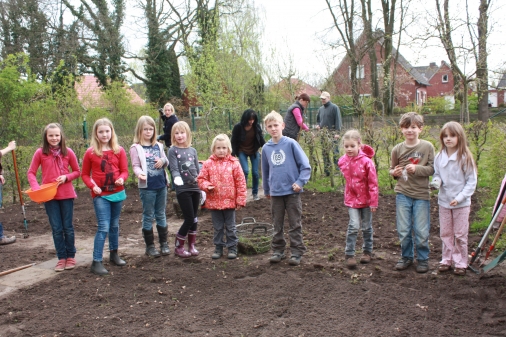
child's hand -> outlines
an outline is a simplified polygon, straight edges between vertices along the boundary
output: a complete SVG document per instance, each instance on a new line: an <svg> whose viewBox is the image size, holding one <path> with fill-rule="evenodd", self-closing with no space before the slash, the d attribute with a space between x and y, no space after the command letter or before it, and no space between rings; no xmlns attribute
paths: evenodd
<svg viewBox="0 0 506 337"><path fill-rule="evenodd" d="M121 186L125 183L124 182L123 178L120 178L115 181L115 185L120 186Z"/></svg>
<svg viewBox="0 0 506 337"><path fill-rule="evenodd" d="M458 205L458 201L454 199L454 200L451 201L449 205L452 206L457 206Z"/></svg>
<svg viewBox="0 0 506 337"><path fill-rule="evenodd" d="M159 158L155 161L154 168L158 169L163 167L164 161L163 159Z"/></svg>
<svg viewBox="0 0 506 337"><path fill-rule="evenodd" d="M371 212L374 212L372 213L376 212L377 208L372 207L370 208Z"/></svg>
<svg viewBox="0 0 506 337"><path fill-rule="evenodd" d="M406 167L406 171L409 173L414 174L416 169L416 165L414 164L408 164Z"/></svg>
<svg viewBox="0 0 506 337"><path fill-rule="evenodd" d="M5 179L3 175L0 175L0 182L1 184L5 184Z"/></svg>
<svg viewBox="0 0 506 337"><path fill-rule="evenodd" d="M102 191L98 186L94 186L93 188L93 192L98 195L102 193Z"/></svg>
<svg viewBox="0 0 506 337"><path fill-rule="evenodd" d="M10 151L15 150L16 148L16 141L11 141L10 143L9 141L8 147Z"/></svg>
<svg viewBox="0 0 506 337"><path fill-rule="evenodd" d="M301 191L301 187L295 183L292 185L292 187L294 191L295 192L299 192Z"/></svg>
<svg viewBox="0 0 506 337"><path fill-rule="evenodd" d="M392 176L397 177L403 176L402 175L403 167L399 165L397 165L392 171Z"/></svg>
<svg viewBox="0 0 506 337"><path fill-rule="evenodd" d="M206 188L210 191L212 190L216 188L215 187L214 185L210 185Z"/></svg>
<svg viewBox="0 0 506 337"><path fill-rule="evenodd" d="M68 178L64 175L59 176L56 180L56 183L57 181L59 185L65 183L67 179Z"/></svg>
<svg viewBox="0 0 506 337"><path fill-rule="evenodd" d="M143 174L139 174L138 177L138 179L141 180L145 181L147 179L147 175L142 173Z"/></svg>

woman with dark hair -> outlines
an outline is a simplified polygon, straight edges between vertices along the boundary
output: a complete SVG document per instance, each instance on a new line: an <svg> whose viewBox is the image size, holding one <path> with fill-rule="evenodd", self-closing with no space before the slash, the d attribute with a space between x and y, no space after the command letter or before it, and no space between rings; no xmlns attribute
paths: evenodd
<svg viewBox="0 0 506 337"><path fill-rule="evenodd" d="M250 158L252 170L252 192L254 200L259 200L258 194L259 178L259 158L260 156L258 151L265 143L262 130L258 122L258 117L256 112L251 109L246 109L242 115L241 122L235 125L232 132L231 142L232 148L232 155L238 157L247 182L249 171L248 158Z"/></svg>
<svg viewBox="0 0 506 337"><path fill-rule="evenodd" d="M285 128L283 130L283 135L291 138L297 141L299 137L299 133L301 129L307 131L309 129L303 120L304 116L304 111L307 107L310 101L309 94L303 93L295 97L296 101L289 107L285 116L284 119Z"/></svg>

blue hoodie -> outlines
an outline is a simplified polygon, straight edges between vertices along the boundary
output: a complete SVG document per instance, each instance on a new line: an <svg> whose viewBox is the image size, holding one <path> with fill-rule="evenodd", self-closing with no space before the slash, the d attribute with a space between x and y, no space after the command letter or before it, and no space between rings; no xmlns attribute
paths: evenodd
<svg viewBox="0 0 506 337"><path fill-rule="evenodd" d="M302 188L309 180L311 173L311 167L308 159L298 142L288 137L282 136L277 144L270 140L265 144L262 150L262 174L264 194L274 196L283 196L295 193L292 188L293 182Z"/></svg>

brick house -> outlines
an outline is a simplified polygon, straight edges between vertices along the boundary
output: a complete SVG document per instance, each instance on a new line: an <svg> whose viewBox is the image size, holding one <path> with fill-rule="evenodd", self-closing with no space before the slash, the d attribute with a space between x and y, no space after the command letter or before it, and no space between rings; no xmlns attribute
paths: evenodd
<svg viewBox="0 0 506 337"><path fill-rule="evenodd" d="M427 102L427 98L432 97L439 97L443 96L453 102L453 95L452 91L454 82L451 70L447 63L443 61L439 67L434 62L427 66L413 67L408 60L393 47L393 55L391 69L395 70L394 105L400 107L405 107L411 104L415 104L420 106ZM347 55L341 62L332 75L336 93L338 95L351 95L351 80L350 60ZM371 96L371 89L370 85L371 77L370 60L368 52L364 55L357 69L357 77L360 81L359 86L359 92L361 97L366 97ZM384 62L383 51L383 39L380 38L374 45L377 61L378 80L380 84L380 90L383 83L383 72L382 63ZM365 36L362 34L358 39L356 44L359 48L365 44Z"/></svg>
<svg viewBox="0 0 506 337"><path fill-rule="evenodd" d="M506 83L506 73L504 73L501 78L496 88L492 89L489 90L489 105L492 107L504 107L505 103L506 103L505 99Z"/></svg>

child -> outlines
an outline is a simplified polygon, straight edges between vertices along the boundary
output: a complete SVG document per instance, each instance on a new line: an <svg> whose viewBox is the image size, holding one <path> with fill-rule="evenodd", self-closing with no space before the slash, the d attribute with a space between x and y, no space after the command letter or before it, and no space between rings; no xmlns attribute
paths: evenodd
<svg viewBox="0 0 506 337"><path fill-rule="evenodd" d="M369 146L361 143L361 138L360 133L356 130L348 130L343 137L343 143L346 154L340 158L338 164L343 175L346 180L346 184L344 196L344 202L348 209L350 218L346 238L346 243L345 256L348 268L355 268L357 264L355 257L355 248L358 231L361 227L363 235L363 252L360 263L370 263L373 246L372 212L373 214L378 206L378 184L375 166L371 159L375 153L373 149Z"/></svg>
<svg viewBox="0 0 506 337"><path fill-rule="evenodd" d="M156 219L158 236L162 255L166 255L170 254L170 250L167 241L168 232L165 212L167 201L167 187L168 179L164 168L168 166L168 160L163 149L163 144L156 142L156 130L155 121L149 116L141 116L138 121L135 130L134 143L130 149L130 154L133 170L138 179L138 184L140 197L143 207L142 231L146 246L146 255L153 257L160 257L160 252L155 248L152 222Z"/></svg>
<svg viewBox="0 0 506 337"><path fill-rule="evenodd" d="M128 164L125 151L119 144L111 121L105 117L97 120L94 124L92 134L91 145L84 155L83 162L82 178L87 187L91 190L98 226L94 242L93 260L91 268L91 272L98 275L104 275L109 274L102 263L105 240L108 235L109 237L110 262L118 266L123 266L127 263L120 258L117 252L119 243L119 218L123 202L126 198L124 183L128 177Z"/></svg>
<svg viewBox="0 0 506 337"><path fill-rule="evenodd" d="M246 205L247 190L245 177L238 159L231 155L232 148L230 140L228 136L224 134L220 134L214 138L211 147L212 154L209 159L204 162L202 169L198 177L198 184L201 190L206 191L206 208L210 209L214 228L214 236L213 241L215 245L215 250L211 259L219 259L223 254L223 236L224 228L226 231L226 245L228 249L228 259L233 259L237 258L237 247L238 239L236 234L235 211Z"/></svg>
<svg viewBox="0 0 506 337"><path fill-rule="evenodd" d="M397 230L401 246L402 257L394 267L398 270L405 270L413 263L414 255L414 246L416 246L418 264L415 270L419 273L426 273L429 269L429 254L430 208L429 178L434 172L433 164L434 158L434 147L430 142L418 139L423 127L423 117L414 112L409 112L401 116L399 124L405 141L395 146L392 151L390 173L397 181L395 189L396 195L396 208Z"/></svg>
<svg viewBox="0 0 506 337"><path fill-rule="evenodd" d="M448 122L443 127L440 133L440 140L442 148L441 152L435 157L434 166L435 171L431 185L432 188L440 189L438 196L440 227L440 235L442 242L442 258L438 270L442 272L449 271L453 262L455 275L465 275L468 264L468 234L471 197L475 190L477 182L476 168L472 154L467 146L467 140L464 130L458 122Z"/></svg>
<svg viewBox="0 0 506 337"><path fill-rule="evenodd" d="M201 196L201 192L198 186L197 179L199 172L199 166L197 152L191 145L192 137L190 129L187 123L182 120L174 124L171 134L171 141L172 145L169 149L169 156L170 170L176 186L176 191L177 199L184 216L184 221L176 236L175 249L175 255L184 258L192 256L198 256L199 254L195 247L197 231L197 214ZM185 251L184 244L188 236L189 251Z"/></svg>
<svg viewBox="0 0 506 337"><path fill-rule="evenodd" d="M1 158L6 154L16 149L16 142L14 141L10 141L12 142L9 142L8 146L0 151L0 183L2 186L5 182L5 179L3 175L3 169L1 163ZM8 237L3 234L3 225L0 221L0 245L5 245L13 243L16 241L16 236Z"/></svg>
<svg viewBox="0 0 506 337"><path fill-rule="evenodd" d="M74 269L76 265L75 256L76 252L73 222L73 214L74 200L77 196L71 181L80 177L80 170L76 156L72 150L66 146L65 137L61 126L56 123L52 123L45 126L42 137L43 139L43 144L42 148L37 149L32 159L31 164L27 173L28 181L32 190L38 190L40 187L37 181L37 172L39 167L41 167L42 175L42 184L46 184L54 182L58 182L58 187L54 199L43 203L48 216L58 260L55 271L59 272L66 270ZM72 168L72 172L68 169Z"/></svg>
<svg viewBox="0 0 506 337"><path fill-rule="evenodd" d="M304 185L308 182L311 172L309 161L303 150L295 140L282 135L284 127L283 119L279 113L273 111L264 118L265 127L272 138L264 146L262 152L262 173L264 194L271 199L271 210L274 227L274 234L271 245L273 252L270 262L277 263L286 257L284 253L286 243L283 230L285 211L288 215L291 257L288 264L295 266L299 265L306 248L303 242L301 221L302 209L300 194Z"/></svg>

